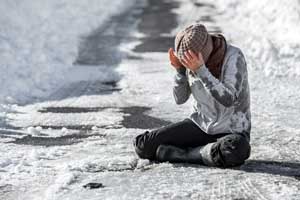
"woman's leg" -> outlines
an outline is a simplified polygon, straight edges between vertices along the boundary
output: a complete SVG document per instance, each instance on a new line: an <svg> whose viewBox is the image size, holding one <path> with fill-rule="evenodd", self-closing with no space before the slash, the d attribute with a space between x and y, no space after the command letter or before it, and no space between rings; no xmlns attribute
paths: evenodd
<svg viewBox="0 0 300 200"><path fill-rule="evenodd" d="M212 135L209 135L203 132L191 119L187 118L179 122L170 124L160 128L151 131L147 131L139 135L135 138L133 142L136 152L140 158L148 159L152 160L155 159L155 154L158 146L162 144L171 145L183 148L188 147L194 147L204 145L216 141L216 137Z"/></svg>
<svg viewBox="0 0 300 200"><path fill-rule="evenodd" d="M225 168L228 167L238 166L244 163L245 160L249 158L251 149L249 142L249 138L243 134L232 133L225 136L221 137L214 142L201 146L183 149L172 145L160 145L157 150L156 154L157 160L162 162L166 161L173 162L187 162L192 163L203 164L208 166L221 167Z"/></svg>

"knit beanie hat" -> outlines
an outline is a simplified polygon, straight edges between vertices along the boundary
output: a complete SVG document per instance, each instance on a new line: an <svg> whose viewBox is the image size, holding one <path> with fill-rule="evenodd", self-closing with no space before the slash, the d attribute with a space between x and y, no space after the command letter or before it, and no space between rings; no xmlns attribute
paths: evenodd
<svg viewBox="0 0 300 200"><path fill-rule="evenodd" d="M177 34L175 40L175 50L176 54L179 59L183 59L184 55L184 51L185 52L188 50L192 50L196 53L202 52L201 53L205 62L207 61L213 49L213 44L211 36L208 34L207 30L204 25L197 23L188 26Z"/></svg>

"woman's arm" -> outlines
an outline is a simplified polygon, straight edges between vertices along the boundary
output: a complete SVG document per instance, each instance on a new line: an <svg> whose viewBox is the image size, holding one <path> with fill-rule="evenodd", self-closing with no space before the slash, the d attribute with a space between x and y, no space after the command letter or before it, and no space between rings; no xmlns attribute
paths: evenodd
<svg viewBox="0 0 300 200"><path fill-rule="evenodd" d="M184 67L182 67L176 70L177 72L174 77L175 84L173 87L173 94L176 104L182 104L186 102L188 100L191 93L190 86L189 86L186 74L186 68Z"/></svg>
<svg viewBox="0 0 300 200"><path fill-rule="evenodd" d="M222 82L213 76L205 65L203 65L199 68L194 71L195 76L200 79L204 86L218 102L226 107L232 106L236 100L242 88L242 84L247 74L246 62L242 53L239 52L230 56L227 62L224 67L225 67L224 76Z"/></svg>

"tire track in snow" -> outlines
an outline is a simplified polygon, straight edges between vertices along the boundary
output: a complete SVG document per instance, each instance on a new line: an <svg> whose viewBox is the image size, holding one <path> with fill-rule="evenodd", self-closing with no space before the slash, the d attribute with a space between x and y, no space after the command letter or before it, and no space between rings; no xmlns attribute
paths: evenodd
<svg viewBox="0 0 300 200"><path fill-rule="evenodd" d="M221 199L225 200L229 199L240 200L269 200L264 193L260 191L257 187L253 185L250 179L248 178L244 180L232 179L228 179L227 175L223 176L220 176L216 179L212 180L213 182L211 187L209 191L208 192L204 192L200 198L201 199Z"/></svg>
<svg viewBox="0 0 300 200"><path fill-rule="evenodd" d="M251 194L250 198L253 198L253 196L259 200L269 200L256 188L258 187L256 187L252 184L251 180L247 178L246 180L242 182L243 187L247 193L247 194Z"/></svg>

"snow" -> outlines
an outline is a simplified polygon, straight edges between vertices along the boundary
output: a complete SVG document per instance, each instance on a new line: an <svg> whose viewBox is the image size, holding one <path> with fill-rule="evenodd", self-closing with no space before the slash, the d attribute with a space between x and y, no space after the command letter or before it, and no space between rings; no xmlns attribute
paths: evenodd
<svg viewBox="0 0 300 200"><path fill-rule="evenodd" d="M163 163L152 163L147 160L137 158L132 145L132 138L146 129L124 127L121 122L129 114L121 112L121 107L140 106L152 107L144 114L175 122L189 115L192 110L192 99L180 106L175 104L172 93L172 83L175 73L167 59L167 53L138 53L131 51L135 46L142 43L138 39L146 36L134 29L130 35L136 40L120 43L120 49L140 59L123 59L115 70L105 66L86 66L79 68L72 64L76 57L79 38L97 28L121 9L132 6L128 1L79 1L69 0L55 1L9 1L3 0L0 6L1 14L0 19L3 26L0 31L1 79L1 92L0 99L2 112L0 117L13 127L22 127L22 130L7 130L1 127L0 148L0 198L8 200L13 199L43 199L47 200L66 199L299 199L300 192L299 175L300 158L299 147L300 136L299 113L300 98L299 89L299 50L300 42L297 36L299 19L299 2L292 0L288 3L279 1L261 0L242 1L232 0L217 3L208 0L200 2L212 3L215 7L194 7L194 1L181 0L182 5L173 11L180 14L178 27L174 28L172 34L192 21L206 15L214 15L214 20L205 24L211 28L219 25L229 40L241 48L245 55L248 66L251 91L252 121L251 145L252 149L250 161L239 169L227 169L209 168L205 166ZM107 94L89 93L89 89L101 86L90 84L86 87L70 86L71 94L67 92L63 98L50 98L53 91L64 85L82 80L91 82L98 80L120 80L117 85L123 90ZM74 133L92 135L71 145L53 146L26 145L10 143L16 139L29 135L36 139L51 137L61 138ZM68 107L85 109L103 107L100 111L67 113L37 112L48 107ZM92 190L81 187L90 182L102 183L104 188ZM91 125L91 130L84 132L67 128L73 125ZM62 127L57 129L42 128L42 125ZM34 102L41 97L44 101Z"/></svg>
<svg viewBox="0 0 300 200"><path fill-rule="evenodd" d="M129 1L125 3L121 0L116 0L112 1L108 0L89 0L85 1L75 0L48 0L44 1L34 0L2 0L0 7L1 16L0 17L1 28L0 33L0 67L1 75L0 80L1 84L0 89L0 104L4 103L22 103L31 102L36 99L47 97L59 87L74 81L79 78L86 80L92 78L115 80L117 77L112 76L110 72L104 72L94 71L85 77L79 76L83 73L78 73L76 67L73 63L77 55L77 49L81 37L89 33L100 26L114 14L120 12L130 6L135 1Z"/></svg>
<svg viewBox="0 0 300 200"><path fill-rule="evenodd" d="M267 0L253 0L247 1L229 0L224 2L220 1L216 4L220 11L226 14L221 16L224 23L224 28L231 37L232 38L239 38L234 41L244 40L241 44L246 54L254 57L252 67L263 72L265 76L272 77L295 77L300 75L300 50L300 39L298 35L300 31L299 23L300 19L300 2L297 0L292 0L287 2L276 0L277 1Z"/></svg>
<svg viewBox="0 0 300 200"><path fill-rule="evenodd" d="M28 135L29 134L30 134L34 136L36 136L41 135L42 127L39 126L35 127L30 126L30 127L27 128Z"/></svg>

